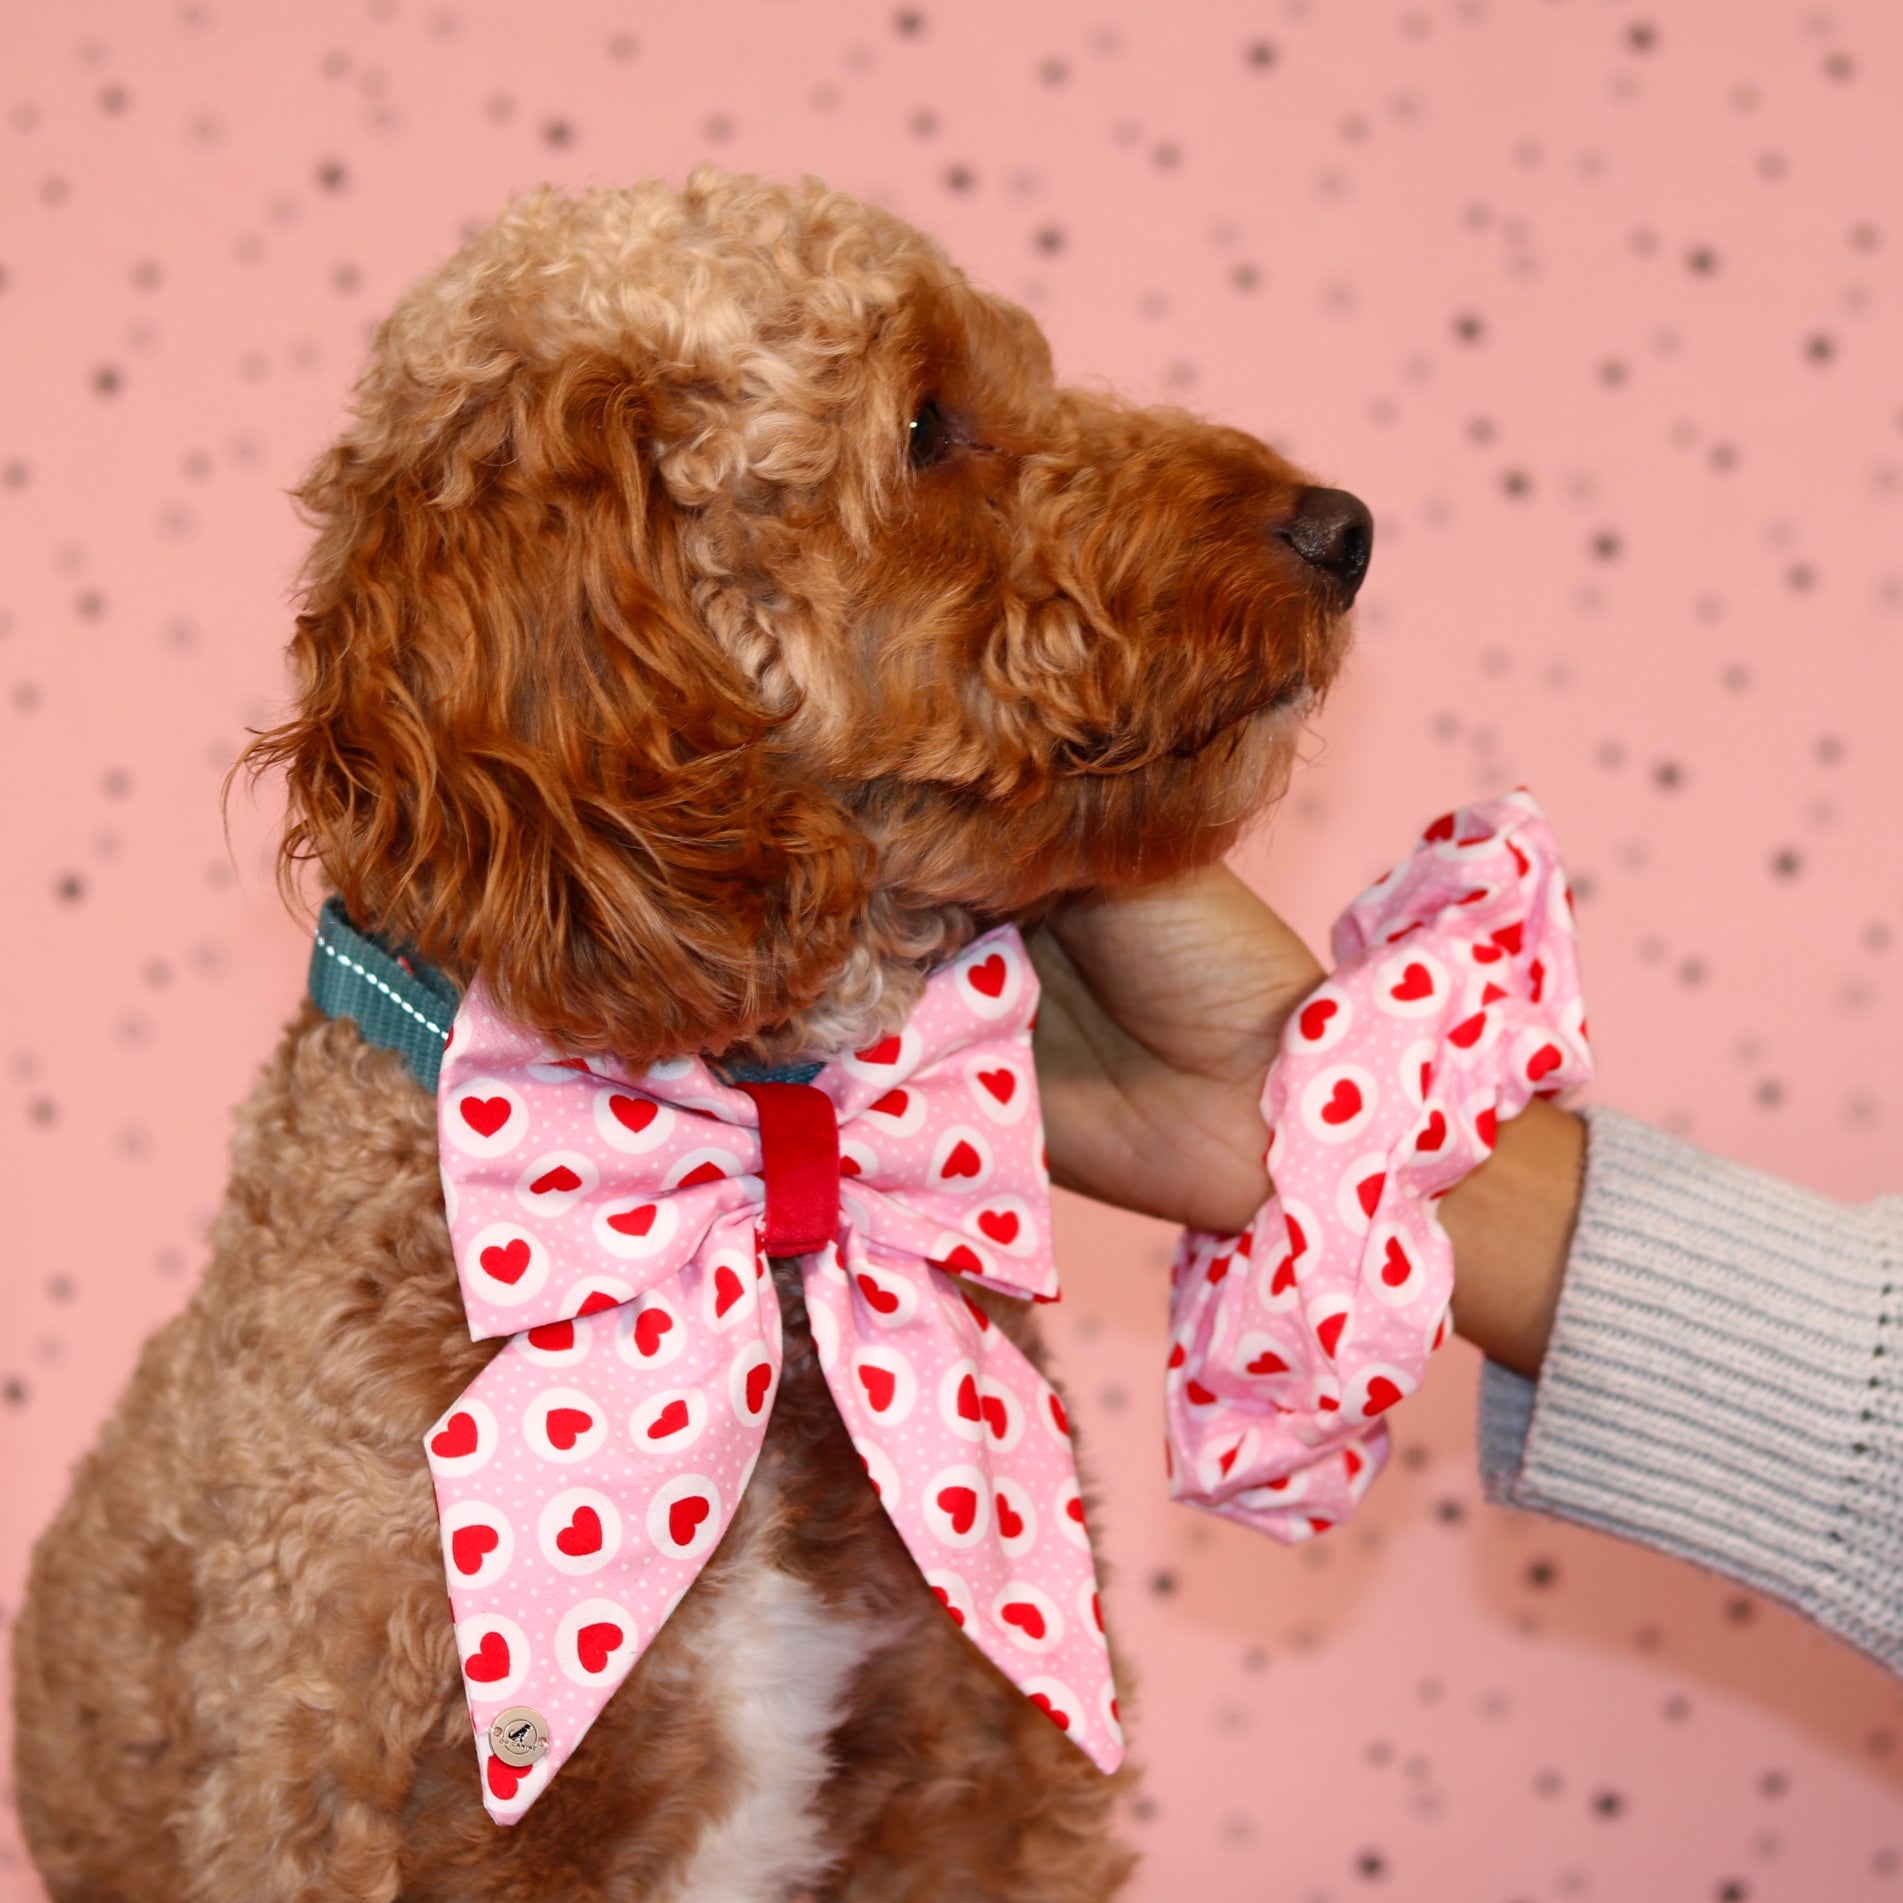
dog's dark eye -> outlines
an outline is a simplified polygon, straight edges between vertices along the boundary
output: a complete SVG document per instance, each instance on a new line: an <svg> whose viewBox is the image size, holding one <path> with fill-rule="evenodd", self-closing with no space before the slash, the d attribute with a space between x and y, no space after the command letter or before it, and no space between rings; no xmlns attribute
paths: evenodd
<svg viewBox="0 0 1903 1903"><path fill-rule="evenodd" d="M919 409L909 425L909 459L912 467L918 469L927 467L941 459L951 444L951 436L937 401L927 401Z"/></svg>

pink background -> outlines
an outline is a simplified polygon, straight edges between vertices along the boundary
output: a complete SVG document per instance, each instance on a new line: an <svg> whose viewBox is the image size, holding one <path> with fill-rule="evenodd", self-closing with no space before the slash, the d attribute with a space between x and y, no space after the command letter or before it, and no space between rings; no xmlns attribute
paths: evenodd
<svg viewBox="0 0 1903 1903"><path fill-rule="evenodd" d="M243 734L275 705L300 532L283 492L336 425L369 322L514 189L728 165L819 173L894 203L1047 324L1064 372L1183 401L1265 434L1370 501L1380 525L1358 652L1284 809L1243 863L1311 933L1441 805L1528 780L1576 865L1603 1098L1846 1197L1902 1186L1903 926L1894 820L1903 809L1903 382L1898 349L1903 13L1892 1L1260 0L1257 5L703 0L693 6L310 0L300 5L71 3L9 10L0 47L0 783L9 928L0 940L0 1152L9 1228L0 1347L0 1621L10 1616L27 1550L150 1329L186 1299L222 1180L228 1116L298 993L306 948L262 873L271 812L237 802L227 853L217 789ZM1059 1348L1107 1503L1115 1612L1142 1679L1136 1737L1150 1777L1128 1828L1149 1854L1140 1896L1221 1900L1858 1899L1903 1895L1903 1702L1893 1681L1784 1614L1666 1560L1479 1504L1472 1460L1473 1357L1457 1347L1397 1424L1402 1456L1355 1526L1295 1555L1165 1504L1158 1466L1162 1230L1071 1206ZM9 1835L0 1838L0 1897L37 1894Z"/></svg>

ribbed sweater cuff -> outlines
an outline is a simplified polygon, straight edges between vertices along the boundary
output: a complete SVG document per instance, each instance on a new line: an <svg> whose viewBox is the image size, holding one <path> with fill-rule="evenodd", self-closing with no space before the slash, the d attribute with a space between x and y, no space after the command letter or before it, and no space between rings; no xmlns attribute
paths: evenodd
<svg viewBox="0 0 1903 1903"><path fill-rule="evenodd" d="M1850 1207L1720 1159L1612 1111L1592 1112L1583 1202L1551 1341L1537 1386L1491 1363L1483 1373L1480 1434L1483 1473L1490 1498L1578 1521L1688 1558L1788 1602L1896 1669L1903 1669L1903 1336L1896 1293L1903 1280L1903 1201Z"/></svg>

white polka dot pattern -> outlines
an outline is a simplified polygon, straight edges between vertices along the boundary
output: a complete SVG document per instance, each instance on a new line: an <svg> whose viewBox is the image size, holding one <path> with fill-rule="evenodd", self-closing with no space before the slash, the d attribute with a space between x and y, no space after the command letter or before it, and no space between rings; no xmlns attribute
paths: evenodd
<svg viewBox="0 0 1903 1903"><path fill-rule="evenodd" d="M1334 930L1335 971L1290 1019L1262 1098L1275 1191L1242 1236L1185 1232L1175 1258L1166 1410L1172 1495L1293 1543L1346 1519L1387 1457L1385 1411L1414 1391L1449 1330L1453 1257L1435 1203L1491 1153L1497 1122L1591 1077L1569 895L1550 833L1536 803L1524 791L1446 815L1429 826L1411 855L1352 904Z"/></svg>
<svg viewBox="0 0 1903 1903"><path fill-rule="evenodd" d="M697 1060L674 1060L637 1074L608 1059L564 1060L498 1016L478 985L458 1013L438 1092L441 1151L452 1241L472 1335L512 1339L426 1437L486 1807L498 1823L515 1822L553 1778L717 1545L738 1506L766 1429L781 1368L780 1313L762 1242L764 1163L756 1103ZM1101 1625L1064 1610L1095 1603L1096 1582L1062 1407L1054 1391L956 1284L961 1275L1014 1297L1055 1297L1048 1191L1030 1041L1037 980L1015 931L989 933L934 976L905 1030L823 1068L813 1084L833 1104L842 1154L838 1240L803 1258L806 1301L823 1372L881 1503L951 1618L1101 1767L1114 1770L1123 1750ZM549 1722L550 1751L531 1771L514 1771L482 1742L498 1710L529 1705Z"/></svg>

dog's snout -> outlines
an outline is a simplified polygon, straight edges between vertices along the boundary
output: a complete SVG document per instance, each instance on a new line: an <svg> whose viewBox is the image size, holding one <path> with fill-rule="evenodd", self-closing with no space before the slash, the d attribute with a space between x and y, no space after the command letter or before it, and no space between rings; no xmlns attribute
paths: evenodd
<svg viewBox="0 0 1903 1903"><path fill-rule="evenodd" d="M1275 536L1293 548L1307 563L1331 576L1345 598L1351 601L1366 573L1372 550L1373 524L1369 509L1355 495L1339 489L1312 487L1302 490L1293 513L1273 530Z"/></svg>

